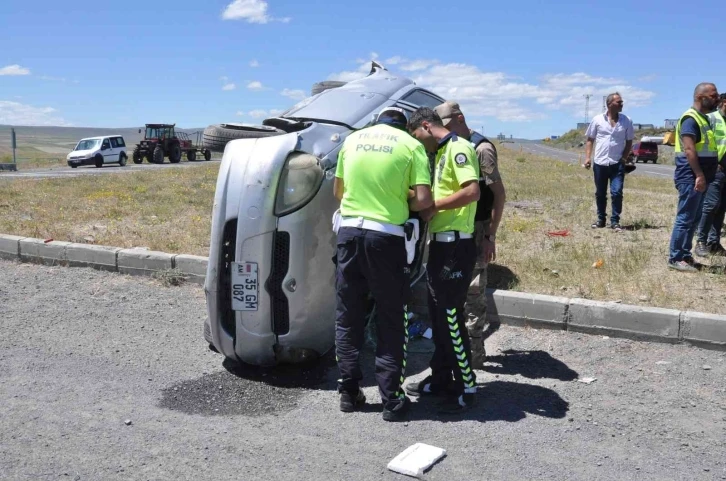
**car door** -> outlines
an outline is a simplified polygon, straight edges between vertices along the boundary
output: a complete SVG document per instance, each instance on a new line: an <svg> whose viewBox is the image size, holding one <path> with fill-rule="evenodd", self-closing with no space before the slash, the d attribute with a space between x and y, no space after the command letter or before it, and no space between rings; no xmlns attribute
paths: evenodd
<svg viewBox="0 0 726 481"><path fill-rule="evenodd" d="M111 140L111 145L113 149L113 153L115 161L120 161L120 155L124 152L125 148L125 143L122 137L112 137Z"/></svg>
<svg viewBox="0 0 726 481"><path fill-rule="evenodd" d="M115 161L114 156L114 150L111 145L110 138L104 138L102 142L101 151L103 157L104 163L110 163Z"/></svg>

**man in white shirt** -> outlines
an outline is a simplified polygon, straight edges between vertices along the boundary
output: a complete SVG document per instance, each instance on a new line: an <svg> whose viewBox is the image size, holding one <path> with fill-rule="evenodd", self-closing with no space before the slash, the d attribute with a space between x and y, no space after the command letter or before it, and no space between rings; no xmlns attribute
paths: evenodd
<svg viewBox="0 0 726 481"><path fill-rule="evenodd" d="M594 117L587 130L586 154L585 167L590 168L593 159L592 154L594 142L595 146L594 165L593 169L596 189L597 221L592 224L592 228L602 228L606 226L607 212L607 190L609 181L610 187L612 214L610 220L610 227L617 232L621 231L620 218L622 210L623 188L625 172L625 163L632 146L634 134L632 121L625 115L621 113L623 106L623 100L618 92L608 95L606 100L607 112Z"/></svg>

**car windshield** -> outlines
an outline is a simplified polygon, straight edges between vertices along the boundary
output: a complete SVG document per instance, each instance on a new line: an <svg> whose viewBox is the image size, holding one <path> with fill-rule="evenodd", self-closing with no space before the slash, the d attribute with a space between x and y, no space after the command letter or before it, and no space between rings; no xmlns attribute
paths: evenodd
<svg viewBox="0 0 726 481"><path fill-rule="evenodd" d="M88 139L86 140L81 140L77 145L74 150L77 151L91 150L96 148L100 145L101 139Z"/></svg>

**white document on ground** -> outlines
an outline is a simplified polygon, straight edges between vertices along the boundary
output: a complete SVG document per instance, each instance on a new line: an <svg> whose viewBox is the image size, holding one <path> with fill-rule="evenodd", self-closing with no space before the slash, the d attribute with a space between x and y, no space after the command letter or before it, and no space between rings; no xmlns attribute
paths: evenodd
<svg viewBox="0 0 726 481"><path fill-rule="evenodd" d="M424 472L439 460L446 455L446 450L422 443L416 443L405 450L388 463L387 469L402 474L414 477L418 477L422 476Z"/></svg>

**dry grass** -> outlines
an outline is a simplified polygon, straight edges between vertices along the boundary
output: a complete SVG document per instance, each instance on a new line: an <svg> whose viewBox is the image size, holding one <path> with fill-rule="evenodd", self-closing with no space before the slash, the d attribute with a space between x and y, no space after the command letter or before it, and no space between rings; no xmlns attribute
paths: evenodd
<svg viewBox="0 0 726 481"><path fill-rule="evenodd" d="M219 163L185 168L177 168L160 171L102 175L60 179L0 181L0 232L67 241L126 247L142 246L167 252L208 255L212 203Z"/></svg>
<svg viewBox="0 0 726 481"><path fill-rule="evenodd" d="M491 268L490 285L519 291L683 309L722 312L726 306L726 276L706 273L684 274L667 270L668 243L676 206L676 192L670 180L637 176L627 176L622 224L630 229L618 234L607 229L593 230L588 226L595 220L594 189L591 172L576 166L510 151L500 146L500 162L508 193L508 203L498 237L499 259ZM125 247L141 246L168 252L208 255L211 214L218 164L183 169L47 180L0 181L0 232L38 237ZM566 229L571 233L566 237L549 237L547 233ZM600 268L591 267L599 260L604 261Z"/></svg>
<svg viewBox="0 0 726 481"><path fill-rule="evenodd" d="M726 305L722 295L726 286L726 276L707 273L685 274L667 270L668 247L677 201L676 192L671 180L630 175L626 176L624 206L621 224L627 229L619 234L607 229L591 229L590 225L596 218L592 172L579 167L547 159L523 155L500 148L500 164L508 195L508 203L498 237L499 258L490 275L490 285L528 292L674 308L721 312ZM568 237L548 236L547 232L569 230ZM603 265L598 268L592 267L600 259Z"/></svg>

